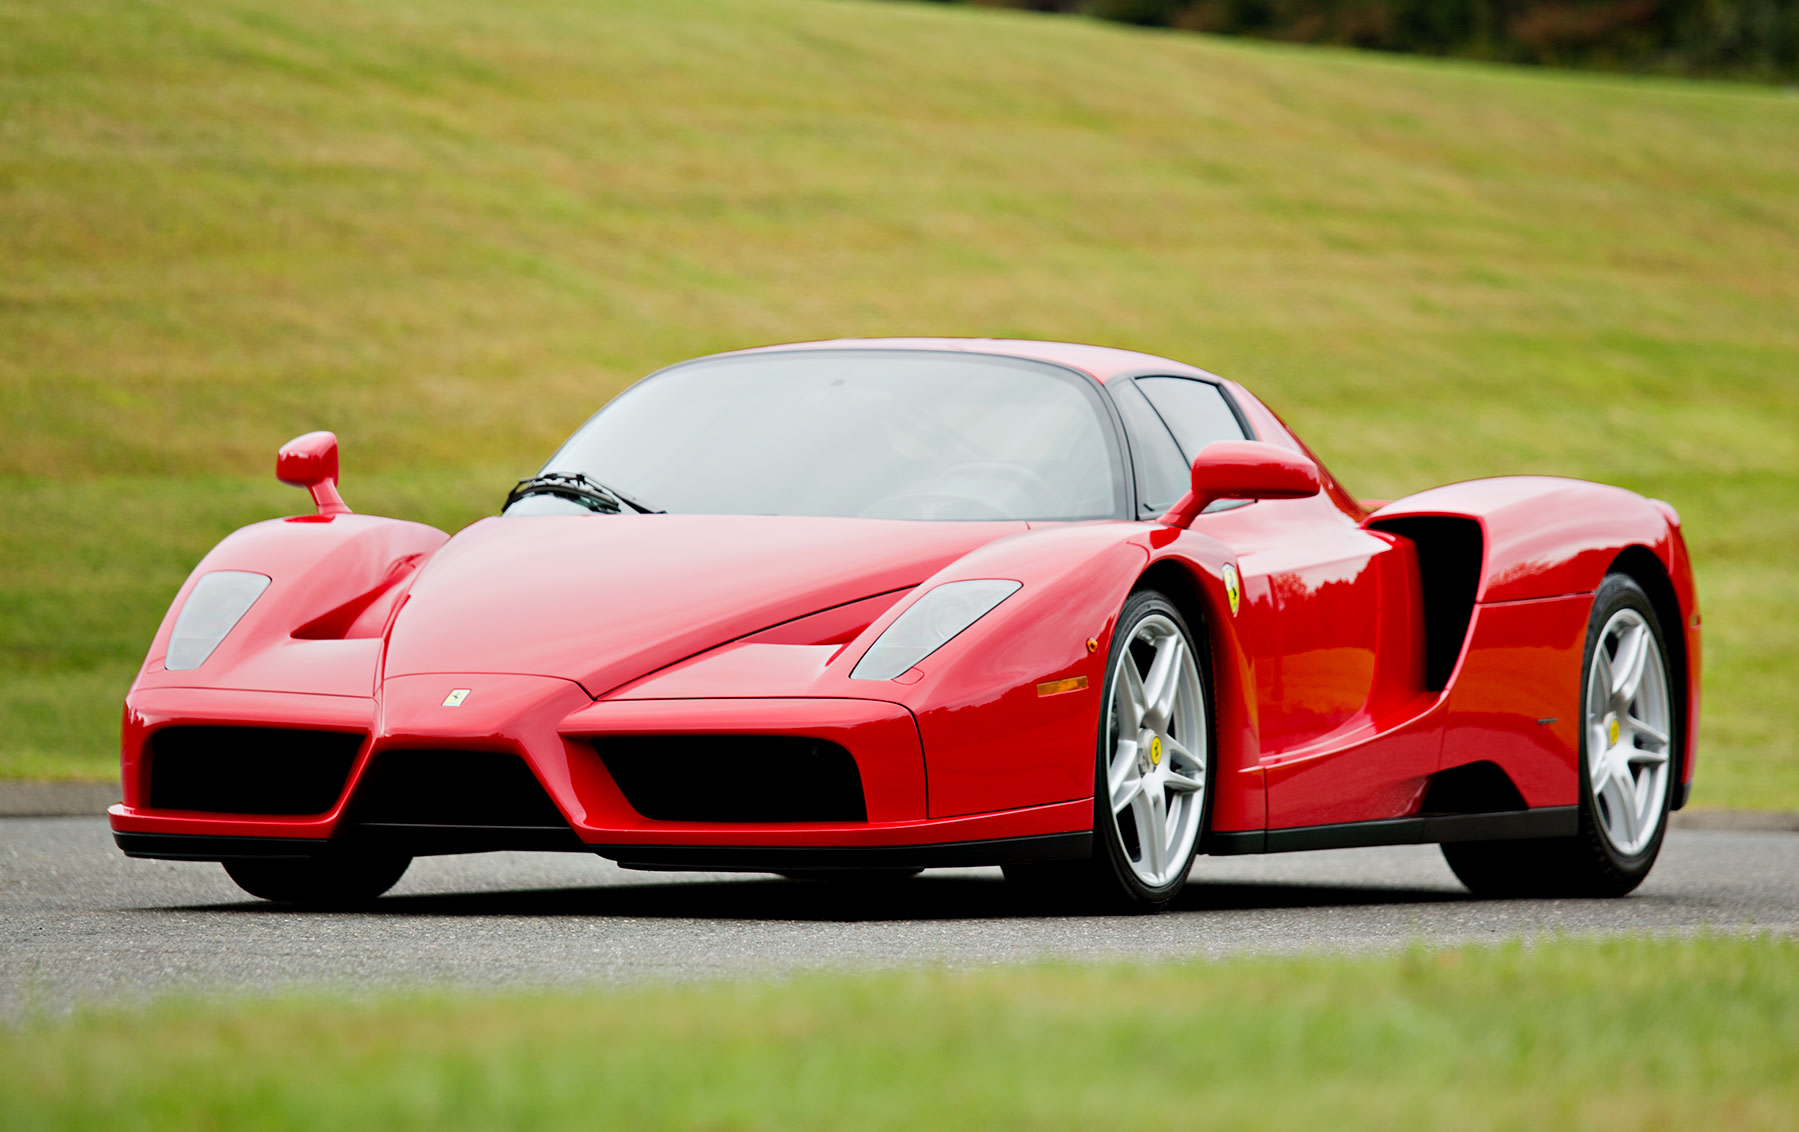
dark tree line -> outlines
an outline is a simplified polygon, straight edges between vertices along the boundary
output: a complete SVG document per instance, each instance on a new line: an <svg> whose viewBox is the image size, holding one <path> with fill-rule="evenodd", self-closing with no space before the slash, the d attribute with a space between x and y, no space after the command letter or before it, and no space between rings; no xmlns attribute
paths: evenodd
<svg viewBox="0 0 1799 1132"><path fill-rule="evenodd" d="M990 6L1079 13L1124 22L1297 42L1333 44L1399 52L1458 56L1543 65L1727 76L1766 80L1799 79L1799 0L960 0Z"/></svg>

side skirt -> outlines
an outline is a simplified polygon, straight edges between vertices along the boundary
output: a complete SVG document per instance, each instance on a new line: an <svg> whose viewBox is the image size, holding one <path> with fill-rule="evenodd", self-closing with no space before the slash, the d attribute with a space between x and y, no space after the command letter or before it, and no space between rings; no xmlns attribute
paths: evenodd
<svg viewBox="0 0 1799 1132"><path fill-rule="evenodd" d="M1493 813L1440 815L1254 831L1211 833L1203 848L1212 855L1237 855L1405 844L1423 844L1466 841L1566 838L1578 834L1578 806L1559 806Z"/></svg>
<svg viewBox="0 0 1799 1132"><path fill-rule="evenodd" d="M129 858L210 861L249 858L301 858L347 850L385 851L415 857L508 850L589 852L589 848L567 827L515 826L454 826L371 823L346 827L331 839L284 838L130 832L114 832L115 842Z"/></svg>
<svg viewBox="0 0 1799 1132"><path fill-rule="evenodd" d="M315 856L325 851L330 843L324 839L254 837L123 832L114 831L116 845L129 857L151 859L209 861L243 858L301 858Z"/></svg>
<svg viewBox="0 0 1799 1132"><path fill-rule="evenodd" d="M597 846L594 850L625 868L658 871L767 871L858 868L889 869L986 866L1031 862L1084 859L1092 855L1092 833L1086 831L1003 839L923 845L845 847L648 846Z"/></svg>
<svg viewBox="0 0 1799 1132"><path fill-rule="evenodd" d="M442 827L391 825L358 827L335 839L315 839L114 832L115 841L127 856L154 859L213 861L246 858L304 858L346 848L378 848L414 856L519 849L595 852L627 868L666 871L757 871L859 868L897 869L977 866L1087 858L1092 853L1092 833L1082 832L939 844L856 847L658 846L589 846L579 842L571 831L529 827Z"/></svg>

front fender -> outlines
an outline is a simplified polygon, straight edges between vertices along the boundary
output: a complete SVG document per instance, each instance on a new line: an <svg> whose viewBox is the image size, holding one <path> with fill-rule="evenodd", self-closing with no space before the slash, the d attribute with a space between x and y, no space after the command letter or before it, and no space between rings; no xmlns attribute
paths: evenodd
<svg viewBox="0 0 1799 1132"><path fill-rule="evenodd" d="M256 523L230 534L203 558L179 591L159 627L133 687L178 686L372 696L380 648L380 631L418 568L448 537L440 530L421 524L368 515L344 514L325 519L313 516ZM268 575L272 583L205 662L193 671L168 672L163 666L174 624L195 583L206 574L223 569Z"/></svg>
<svg viewBox="0 0 1799 1132"><path fill-rule="evenodd" d="M960 636L895 681L880 682L883 697L904 703L916 716L925 753L929 813L932 819L1092 797L1094 752L1107 645L1125 595L1148 562L1147 549L1131 536L1142 529L1134 524L1100 523L1036 529L990 543L951 564L916 589L920 597L938 584L965 579L1001 578L1019 581L1023 587ZM910 603L894 607L863 634L857 645L870 644Z"/></svg>
<svg viewBox="0 0 1799 1132"><path fill-rule="evenodd" d="M1174 554L1223 602L1223 586L1216 576L1229 551L1205 536L1137 523L1098 522L1041 527L985 545L945 568L918 588L919 596L938 584L965 579L1002 578L1020 581L1022 588L962 635L895 681L881 682L879 696L905 704L917 717L926 757L930 815L934 818L1091 798L1106 662L1120 608L1153 561ZM911 603L907 600L889 611L856 641L856 650L864 649Z"/></svg>

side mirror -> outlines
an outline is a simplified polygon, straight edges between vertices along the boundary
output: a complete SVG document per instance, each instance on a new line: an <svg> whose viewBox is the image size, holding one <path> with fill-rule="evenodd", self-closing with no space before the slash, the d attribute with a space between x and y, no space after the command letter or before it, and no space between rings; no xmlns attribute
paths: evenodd
<svg viewBox="0 0 1799 1132"><path fill-rule="evenodd" d="M339 466L337 437L330 431L315 431L290 440L278 450L276 472L278 480L287 485L308 488L320 516L325 517L352 513L338 492L336 484Z"/></svg>
<svg viewBox="0 0 1799 1132"><path fill-rule="evenodd" d="M1269 443L1250 441L1217 441L1203 448L1192 465L1190 491L1161 517L1161 523L1184 529L1212 502L1222 499L1306 498L1321 491L1317 466L1303 455Z"/></svg>

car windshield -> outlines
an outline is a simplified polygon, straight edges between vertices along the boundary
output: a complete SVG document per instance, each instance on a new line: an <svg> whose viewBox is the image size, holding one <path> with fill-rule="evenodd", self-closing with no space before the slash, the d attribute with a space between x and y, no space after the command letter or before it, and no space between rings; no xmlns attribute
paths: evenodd
<svg viewBox="0 0 1799 1132"><path fill-rule="evenodd" d="M543 468L546 474L581 475L656 510L678 513L745 514L970 520L1069 520L1120 515L1123 493L1113 431L1094 383L1054 366L1016 359L949 352L858 350L805 350L729 356L680 365L654 375L622 393L578 430ZM508 515L593 513L589 507L563 493L517 496Z"/></svg>

